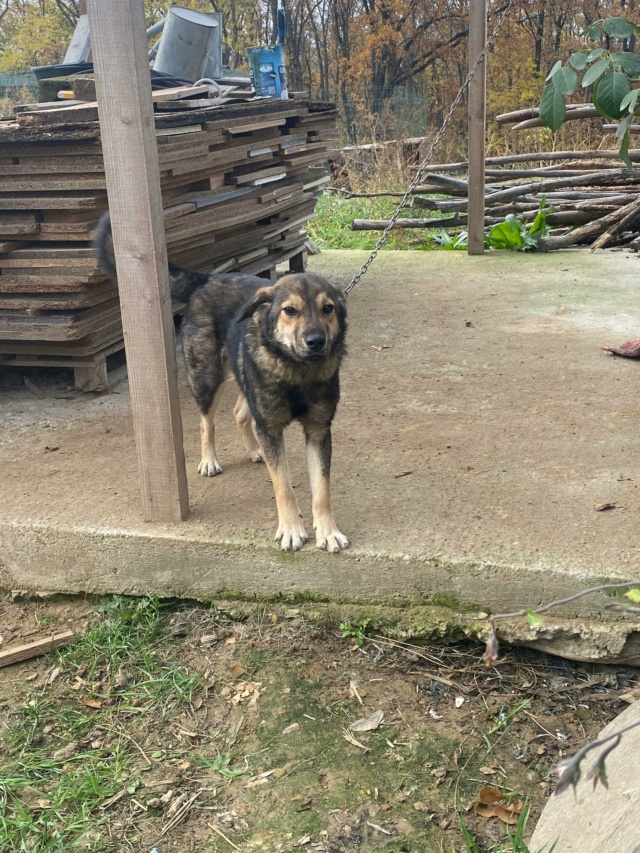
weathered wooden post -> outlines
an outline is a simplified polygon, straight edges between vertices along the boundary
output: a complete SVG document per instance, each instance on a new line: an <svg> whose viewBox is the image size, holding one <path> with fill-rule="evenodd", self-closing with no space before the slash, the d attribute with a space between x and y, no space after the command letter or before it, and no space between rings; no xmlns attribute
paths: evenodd
<svg viewBox="0 0 640 853"><path fill-rule="evenodd" d="M485 171L486 105L486 57L483 56L469 84L468 95L468 153L469 175L468 198L468 255L479 255L484 253L484 217ZM487 36L487 0L469 0L469 69L472 69L485 48Z"/></svg>
<svg viewBox="0 0 640 853"><path fill-rule="evenodd" d="M143 0L87 0L104 162L112 224L142 498L144 520L175 521L185 518L189 507L180 410L179 406L172 307L168 284L167 259L147 46Z"/></svg>

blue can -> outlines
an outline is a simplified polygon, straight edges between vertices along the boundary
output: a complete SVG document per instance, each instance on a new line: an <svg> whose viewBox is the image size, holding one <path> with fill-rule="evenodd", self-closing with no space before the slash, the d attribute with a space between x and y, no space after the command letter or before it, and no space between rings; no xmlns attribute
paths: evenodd
<svg viewBox="0 0 640 853"><path fill-rule="evenodd" d="M251 78L257 95L286 99L288 98L288 94L284 56L284 50L282 45L271 45L251 48L247 50Z"/></svg>

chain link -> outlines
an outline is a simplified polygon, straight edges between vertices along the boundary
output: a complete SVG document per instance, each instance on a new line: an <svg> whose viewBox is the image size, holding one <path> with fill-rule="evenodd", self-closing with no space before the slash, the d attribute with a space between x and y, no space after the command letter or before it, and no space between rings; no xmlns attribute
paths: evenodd
<svg viewBox="0 0 640 853"><path fill-rule="evenodd" d="M396 210L389 221L371 254L343 292L346 297L366 273L380 251L384 246L400 215L407 205L415 188L419 185L438 145L458 104L462 98L470 82L494 41L515 0L510 1L498 19L490 37L487 41L484 48L473 65L454 99L444 120L416 174L403 196Z"/></svg>

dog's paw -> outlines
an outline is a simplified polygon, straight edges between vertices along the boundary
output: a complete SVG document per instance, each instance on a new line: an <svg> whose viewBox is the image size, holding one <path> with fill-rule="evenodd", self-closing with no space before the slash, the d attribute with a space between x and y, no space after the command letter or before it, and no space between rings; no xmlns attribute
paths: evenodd
<svg viewBox="0 0 640 853"><path fill-rule="evenodd" d="M348 539L332 524L328 525L318 524L316 527L316 547L327 551L331 553L337 553L347 548L349 544Z"/></svg>
<svg viewBox="0 0 640 853"><path fill-rule="evenodd" d="M223 469L222 468L216 459L202 459L198 466L198 473L206 477L212 477L221 474Z"/></svg>
<svg viewBox="0 0 640 853"><path fill-rule="evenodd" d="M280 525L275 536L275 540L280 542L282 550L288 551L290 550L299 551L308 539L306 531L301 521L291 523Z"/></svg>

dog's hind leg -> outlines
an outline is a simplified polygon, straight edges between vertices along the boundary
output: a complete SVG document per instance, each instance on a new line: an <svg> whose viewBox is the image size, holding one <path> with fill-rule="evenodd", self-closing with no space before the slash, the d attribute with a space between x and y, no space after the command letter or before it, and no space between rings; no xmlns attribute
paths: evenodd
<svg viewBox="0 0 640 853"><path fill-rule="evenodd" d="M222 468L217 458L215 443L215 427L214 422L215 414L224 386L223 380L215 392L208 408L199 401L200 407L201 460L198 467L198 471L201 475L210 477L222 473Z"/></svg>
<svg viewBox="0 0 640 853"><path fill-rule="evenodd" d="M253 418L248 404L244 395L241 391L234 407L234 414L237 426L242 435L244 443L252 462L264 462L262 451L253 429Z"/></svg>
<svg viewBox="0 0 640 853"><path fill-rule="evenodd" d="M308 465L312 494L313 525L316 532L316 546L329 552L336 553L346 548L349 544L348 540L338 529L334 518L331 500L330 473L332 448L330 427L318 427L308 424L304 424Z"/></svg>
<svg viewBox="0 0 640 853"><path fill-rule="evenodd" d="M256 427L265 460L274 488L278 513L279 525L274 539L280 542L283 550L299 550L307 540L308 536L303 524L297 499L292 487L288 464L285 453L284 437L281 430L276 434L272 434L257 423Z"/></svg>

